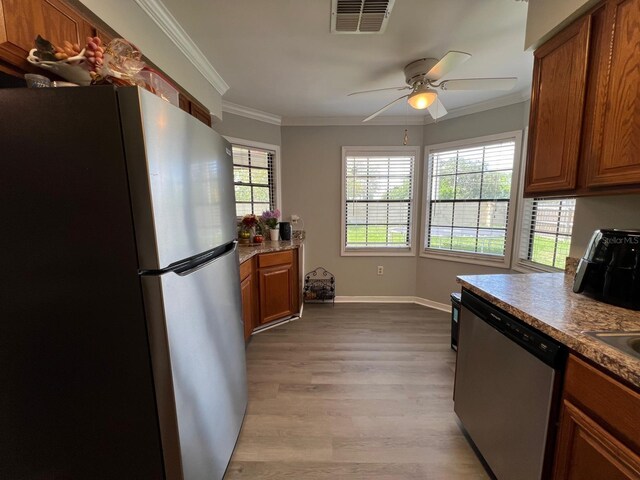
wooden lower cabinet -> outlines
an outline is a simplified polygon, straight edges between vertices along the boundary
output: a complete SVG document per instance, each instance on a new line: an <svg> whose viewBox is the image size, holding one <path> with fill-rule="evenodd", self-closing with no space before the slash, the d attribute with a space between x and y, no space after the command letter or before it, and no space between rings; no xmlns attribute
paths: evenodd
<svg viewBox="0 0 640 480"><path fill-rule="evenodd" d="M254 267L255 259L251 258L241 264L240 269L242 312L244 327L244 333L245 343L249 339L253 330L256 326L257 310L257 292Z"/></svg>
<svg viewBox="0 0 640 480"><path fill-rule="evenodd" d="M572 355L568 363L563 394L553 480L640 480L640 398L640 394Z"/></svg>
<svg viewBox="0 0 640 480"><path fill-rule="evenodd" d="M297 304L298 279L297 270L297 249L280 252L263 254L258 257L259 271L258 269L260 308L259 321L261 325L293 315L298 311Z"/></svg>
<svg viewBox="0 0 640 480"><path fill-rule="evenodd" d="M260 269L259 274L260 306L260 325L294 314L294 308L291 290L293 279L292 264Z"/></svg>
<svg viewBox="0 0 640 480"><path fill-rule="evenodd" d="M261 254L244 262L240 266L240 273L245 342L250 336L254 329L262 325L289 317L299 312L299 300L298 249L279 252Z"/></svg>

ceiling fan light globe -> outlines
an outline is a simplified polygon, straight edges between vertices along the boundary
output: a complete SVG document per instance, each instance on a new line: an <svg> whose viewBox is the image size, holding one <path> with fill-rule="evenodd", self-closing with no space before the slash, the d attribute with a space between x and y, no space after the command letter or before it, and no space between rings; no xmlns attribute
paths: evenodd
<svg viewBox="0 0 640 480"><path fill-rule="evenodd" d="M407 100L411 107L415 109L422 110L428 108L435 101L437 97L437 92L430 90L423 90L421 91L417 91L413 93L409 96Z"/></svg>

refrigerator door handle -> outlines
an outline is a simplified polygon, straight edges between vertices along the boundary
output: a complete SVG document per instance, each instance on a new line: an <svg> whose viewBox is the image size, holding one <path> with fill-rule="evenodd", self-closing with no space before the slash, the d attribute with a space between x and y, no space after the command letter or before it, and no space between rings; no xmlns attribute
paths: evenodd
<svg viewBox="0 0 640 480"><path fill-rule="evenodd" d="M180 276L186 276L210 264L215 261L236 251L238 242L236 239L226 244L215 248L203 253L172 264L165 268L158 270L148 270L139 272L141 275L148 276L163 275L169 273L174 273Z"/></svg>

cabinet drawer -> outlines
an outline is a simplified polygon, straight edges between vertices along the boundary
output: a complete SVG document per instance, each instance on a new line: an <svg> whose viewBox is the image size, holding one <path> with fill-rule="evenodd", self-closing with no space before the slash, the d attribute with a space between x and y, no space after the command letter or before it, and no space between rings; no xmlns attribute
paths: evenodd
<svg viewBox="0 0 640 480"><path fill-rule="evenodd" d="M263 254L259 255L258 260L258 266L261 268L273 266L293 263L294 258L295 250L287 250L287 251L271 253Z"/></svg>
<svg viewBox="0 0 640 480"><path fill-rule="evenodd" d="M570 356L567 366L565 381L565 397L569 397L573 403L577 404L602 422L607 429L615 433L617 437L636 452L640 452L640 439L637 432L640 428L640 394L576 357Z"/></svg>
<svg viewBox="0 0 640 480"><path fill-rule="evenodd" d="M241 281L248 277L252 273L253 269L253 258L252 258L240 264L240 279Z"/></svg>

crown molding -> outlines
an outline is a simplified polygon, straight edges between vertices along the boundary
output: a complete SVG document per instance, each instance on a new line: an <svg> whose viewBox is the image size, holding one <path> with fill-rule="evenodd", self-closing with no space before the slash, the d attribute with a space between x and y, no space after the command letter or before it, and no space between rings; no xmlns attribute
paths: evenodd
<svg viewBox="0 0 640 480"><path fill-rule="evenodd" d="M379 116L365 123L362 122L364 116L336 116L332 117L284 117L282 120L282 126L385 126L424 125L425 121L423 116Z"/></svg>
<svg viewBox="0 0 640 480"><path fill-rule="evenodd" d="M230 87L218 73L203 53L167 8L160 0L134 0L142 9L167 36L215 89L220 95L224 95L228 91Z"/></svg>
<svg viewBox="0 0 640 480"><path fill-rule="evenodd" d="M273 114L249 107L247 107L223 100L222 103L222 108L223 112L229 113L275 125L282 125L282 117Z"/></svg>
<svg viewBox="0 0 640 480"><path fill-rule="evenodd" d="M425 124L439 123L440 122L455 118L485 111L515 104L521 103L530 99L530 90L523 90L508 95L496 98L466 106L450 110L447 115L436 122L433 118L427 115L424 119Z"/></svg>

